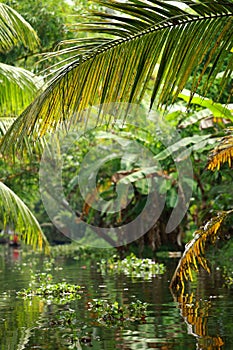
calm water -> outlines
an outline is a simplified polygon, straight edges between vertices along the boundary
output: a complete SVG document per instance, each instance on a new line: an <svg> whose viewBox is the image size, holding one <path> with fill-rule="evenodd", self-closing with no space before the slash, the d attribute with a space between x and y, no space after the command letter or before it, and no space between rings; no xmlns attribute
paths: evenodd
<svg viewBox="0 0 233 350"><path fill-rule="evenodd" d="M65 305L58 305L44 301L37 297L27 300L22 300L16 296L16 291L27 288L30 281L32 272L44 271L48 268L41 256L35 254L34 258L18 250L0 246L0 350L45 349L51 350L80 349L112 350L119 349L131 350L168 349L233 349L233 292L223 288L221 280L217 273L210 276L203 274L196 288L178 300L172 295L169 289L169 282L177 261L171 259L168 264L167 273L161 277L156 277L149 281L133 280L123 275L101 275L95 261L79 261L71 259L57 259L54 267L51 272L57 282L65 278L67 282L78 284L83 287L81 299L73 301ZM100 323L88 309L88 303L94 298L102 298L112 301L116 300L123 305L127 305L132 301L139 300L149 303L148 314L144 322L125 322L121 325L110 327ZM67 315L70 315L71 321L67 323Z"/></svg>

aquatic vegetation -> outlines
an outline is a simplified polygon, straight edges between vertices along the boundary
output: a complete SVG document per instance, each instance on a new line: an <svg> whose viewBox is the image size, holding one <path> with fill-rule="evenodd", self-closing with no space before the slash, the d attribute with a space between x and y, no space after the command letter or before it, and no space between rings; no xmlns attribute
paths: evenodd
<svg viewBox="0 0 233 350"><path fill-rule="evenodd" d="M165 265L161 263L157 263L153 260L148 258L144 259L142 258L138 258L132 253L124 259L121 260L115 255L109 259L105 260L103 258L100 263L101 272L104 274L108 271L108 272L112 272L123 273L128 276L141 278L146 279L151 279L151 278L164 273L166 269Z"/></svg>
<svg viewBox="0 0 233 350"><path fill-rule="evenodd" d="M98 322L103 325L110 326L122 325L126 322L134 322L136 321L144 323L147 315L147 310L148 304L143 302L139 300L132 302L128 305L120 305L116 300L112 303L109 301L101 299L94 299L93 301L88 303L88 310L93 313L93 318L97 318Z"/></svg>
<svg viewBox="0 0 233 350"><path fill-rule="evenodd" d="M61 310L57 313L54 314L52 318L46 318L46 322L43 324L42 322L42 325L50 326L59 325L57 326L67 327L71 327L71 328L77 324L77 316L74 310L70 308L67 310Z"/></svg>
<svg viewBox="0 0 233 350"><path fill-rule="evenodd" d="M62 331L62 336L59 340L59 345L63 349L82 349L81 344L92 346L92 340L98 341L100 340L99 336L92 334L92 332L88 330L88 326L83 320L78 313L77 310L73 309L69 306L65 305L54 306L49 305L42 316L38 321L38 329L43 331L50 332Z"/></svg>
<svg viewBox="0 0 233 350"><path fill-rule="evenodd" d="M61 257L72 258L76 260L87 259L85 258L92 259L97 259L108 258L114 254L116 254L116 250L114 248L106 249L99 249L101 248L96 249L92 247L88 247L82 246L76 243L73 243L69 244L59 245L51 247L51 253L52 257L56 258Z"/></svg>
<svg viewBox="0 0 233 350"><path fill-rule="evenodd" d="M56 283L52 283L53 277L51 274L43 273L39 273L32 276L32 281L29 288L20 291L16 294L23 298L30 298L36 296L38 296L44 299L52 301L59 304L66 303L72 300L81 298L80 293L81 287L78 285L68 283L64 281Z"/></svg>

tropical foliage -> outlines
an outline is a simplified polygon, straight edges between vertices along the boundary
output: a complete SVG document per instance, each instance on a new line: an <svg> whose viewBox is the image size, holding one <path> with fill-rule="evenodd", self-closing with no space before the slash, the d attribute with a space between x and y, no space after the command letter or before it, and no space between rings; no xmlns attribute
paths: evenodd
<svg viewBox="0 0 233 350"><path fill-rule="evenodd" d="M4 227L8 226L13 227L15 231L20 233L20 238L27 243L32 244L34 248L42 248L44 244L46 244L47 240L43 233L37 220L26 206L17 195L2 183L0 181L0 206L1 216L3 219L2 223Z"/></svg>
<svg viewBox="0 0 233 350"><path fill-rule="evenodd" d="M213 198L206 200L206 194L214 183L214 179L204 187L200 173L205 163L207 154L227 124L233 123L231 109L217 102L226 97L225 103L231 103L231 93L226 95L226 90L230 92L233 67L233 58L232 54L233 40L232 28L233 0L220 2L207 0L203 4L193 0L172 2L168 1L146 1L130 0L126 2L109 0L99 0L95 2L105 9L100 11L93 11L88 23L75 26L75 30L92 34L61 42L59 50L45 56L46 60L57 59L56 63L48 67L46 84L33 101L9 127L1 141L1 152L8 155L20 148L24 150L25 145L43 143L43 138L57 130L61 126L65 126L65 131L75 124L78 131L83 130L89 122L94 127L110 121L116 121L118 114L122 116L121 123L127 118L129 107L116 111L111 109L112 103L141 104L147 111L157 107L164 112L173 106L175 110L163 117L181 131L182 139L165 149L147 133L140 140L154 147L157 159L166 163L163 171L164 187L169 189L169 207L174 208L177 198L174 194L178 185L178 174L175 170L168 155L175 154L188 146L195 169L194 187L197 189L193 199L198 198L207 208L222 206L223 212L214 218L208 218L209 223L197 231L197 235L188 246L178 268L172 284L183 285L184 278L191 276L190 267L197 269L197 261L206 268L206 262L203 255L205 245L209 240L215 242L221 223L225 216L231 213L228 202L214 203ZM211 154L207 168L212 170L226 162L231 166L232 154L232 136L227 135ZM142 204L144 191L141 180L146 176L153 176L155 169L138 169L134 167L127 173L117 175L121 177L117 181L129 181L139 190L138 203ZM67 175L68 181L67 194L74 203L77 197L73 196L76 178ZM96 220L94 213L86 205L80 214L86 216L86 220ZM109 226L113 221L126 222L127 215L119 218L102 215ZM106 197L113 194L114 185L113 180L109 187L102 183ZM193 204L187 215L197 217L198 204ZM121 124L118 131L134 135L134 130L128 130ZM207 91L211 91L215 84L214 98L209 98ZM187 157L190 153L185 151L180 154L180 158ZM191 222L196 225L202 219L200 216ZM92 140L98 137L97 131ZM28 148L32 155L33 147ZM187 85L190 91L184 90Z"/></svg>
<svg viewBox="0 0 233 350"><path fill-rule="evenodd" d="M233 128L229 127L226 131L227 135L222 138L221 139L219 143L214 149L211 153L209 159L207 167L207 169L214 170L217 168L219 170L222 164L227 162L230 168L232 164L233 154L233 136L232 131L233 133Z"/></svg>
<svg viewBox="0 0 233 350"><path fill-rule="evenodd" d="M29 71L19 67L10 66L0 62L0 77L2 84L0 95L0 106L1 122L4 122L4 120L8 120L9 117L15 117L19 115L25 108L35 97L38 91L42 84L42 79L37 78L34 74Z"/></svg>
<svg viewBox="0 0 233 350"><path fill-rule="evenodd" d="M12 116L18 116L35 97L40 85L39 79L35 77L33 73L19 67L14 67L8 64L0 63L0 79L2 84L0 94L0 109L1 117ZM0 52L1 56L10 51L13 47L19 43L21 43L31 51L35 51L39 46L40 42L36 33L29 23L18 13L15 10L3 3L0 3Z"/></svg>
<svg viewBox="0 0 233 350"><path fill-rule="evenodd" d="M205 255L206 244L213 244L222 236L219 234L219 230L224 219L230 214L232 214L233 210L227 212L223 212L219 213L217 217L215 217L210 220L202 227L194 233L194 238L186 245L185 250L172 279L170 286L175 289L179 290L184 291L184 280L193 280L192 275L192 270L198 271L198 264L206 270L210 272Z"/></svg>
<svg viewBox="0 0 233 350"><path fill-rule="evenodd" d="M194 238L186 245L184 253L178 265L170 284L171 288L184 290L184 280L190 279L192 282L192 270L198 271L198 263L206 270L210 272L205 255L206 244L216 244L217 239L221 238L221 227L224 220L233 213L233 209L230 210L218 212L217 216L212 218L202 227L194 233ZM207 169L214 170L219 170L221 165L227 162L230 168L233 156L232 151L232 135L229 135L222 137L217 146L211 151L207 166ZM231 126L227 131L232 132Z"/></svg>
<svg viewBox="0 0 233 350"><path fill-rule="evenodd" d="M0 52L4 52L11 49L15 45L20 42L31 50L35 50L39 44L39 39L36 33L29 23L17 12L12 8L3 3L0 3L0 45Z"/></svg>
<svg viewBox="0 0 233 350"><path fill-rule="evenodd" d="M38 90L39 80L30 72L20 68L0 63L0 78L2 83L1 87L0 96L1 105L0 110L1 115L0 122L0 126L1 134L4 135L9 126L13 123L14 119L11 115L15 116L24 109L27 104L31 102ZM47 240L41 229L39 224L35 217L23 202L14 192L0 181L0 201L1 223L1 228L13 229L20 237L25 242L31 244L34 248L38 248L42 249L44 245L48 251ZM0 13L1 17L0 26L0 52L7 50L20 41L30 49L33 50L39 45L39 39L32 27L16 11L4 4L0 3Z"/></svg>
<svg viewBox="0 0 233 350"><path fill-rule="evenodd" d="M175 100L192 74L191 100L205 74L208 78L202 89L205 94L216 77L222 70L223 63L227 61L219 88L219 96L230 81L232 70L232 56L229 52L232 48L232 0L221 3L207 0L203 3L196 3L196 1L180 2L183 6L166 2L146 2L133 0L126 3L110 1L97 1L116 12L96 12L90 23L79 29L100 34L90 39L78 39L77 45L72 46L70 59L66 58L54 71L54 76L49 82L48 86L23 113L9 130L2 143L2 150L9 150L13 145L17 146L27 136L34 140L44 136L47 131L55 129L59 124L72 118L75 123L79 117L77 113L92 105L102 105L109 102L115 102L140 103L146 91L150 90L150 108L154 105L166 105ZM98 118L97 125L102 118Z"/></svg>

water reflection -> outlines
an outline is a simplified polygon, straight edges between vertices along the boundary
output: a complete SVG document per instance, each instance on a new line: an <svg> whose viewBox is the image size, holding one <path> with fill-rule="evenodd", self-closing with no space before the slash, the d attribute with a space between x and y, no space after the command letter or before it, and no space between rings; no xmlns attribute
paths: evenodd
<svg viewBox="0 0 233 350"><path fill-rule="evenodd" d="M117 349L130 350L171 349L178 350L183 349L218 350L233 349L233 307L232 292L223 288L220 277L217 273L212 277L202 273L199 281L191 293L180 295L172 295L169 289L169 280L173 273L176 262L167 264L167 273L161 277L145 281L141 279L132 279L123 275L101 275L95 261L78 261L65 259L56 261L55 267L52 273L58 282L65 278L67 282L78 284L84 287L81 299L70 302L64 305L60 305L45 301L37 297L25 300L16 297L16 291L29 286L31 273L41 271L46 268L41 256L34 256L33 263L30 256L19 251L19 255L16 260L12 251L4 251L1 247L0 254L0 350L23 350L36 349L59 350L71 349L84 350L90 348L98 350L113 350ZM88 309L88 303L95 298L104 298L110 301L116 300L122 305L128 305L137 299L149 303L148 314L144 322L135 321L109 326L99 323L95 316Z"/></svg>
<svg viewBox="0 0 233 350"><path fill-rule="evenodd" d="M175 298L177 301L180 309L180 313L182 317L187 325L187 333L195 337L196 339L197 349L209 350L214 349L221 349L224 344L223 340L217 333L211 336L208 327L208 321L211 316L210 310L213 306L211 300L204 300L202 299L196 300L193 292L192 294L181 295Z"/></svg>

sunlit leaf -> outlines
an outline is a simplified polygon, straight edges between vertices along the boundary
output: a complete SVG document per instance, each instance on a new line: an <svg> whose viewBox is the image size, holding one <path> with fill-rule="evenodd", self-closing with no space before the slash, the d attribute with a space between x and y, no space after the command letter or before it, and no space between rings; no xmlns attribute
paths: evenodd
<svg viewBox="0 0 233 350"><path fill-rule="evenodd" d="M16 118L8 117L1 117L0 120L0 137L4 135L6 133L9 128L13 123L15 119Z"/></svg>
<svg viewBox="0 0 233 350"><path fill-rule="evenodd" d="M31 72L21 68L0 63L0 80L1 84L0 95L0 115L3 116L10 115L17 116L32 102L36 95L39 89L42 85L42 81Z"/></svg>
<svg viewBox="0 0 233 350"><path fill-rule="evenodd" d="M49 246L46 238L42 231L38 222L34 216L28 208L18 196L11 190L7 186L0 182L0 210L1 220L3 224L3 228L7 226L13 228L20 238L24 242L31 245L35 248L41 249L44 247L47 252Z"/></svg>
<svg viewBox="0 0 233 350"><path fill-rule="evenodd" d="M228 162L229 167L231 167L233 158L233 136L232 131L233 133L233 128L231 127L230 127L226 130L231 133L229 134L231 135L227 135L222 138L221 139L218 144L210 154L207 166L207 169L211 170L215 170L216 168L219 170L221 165L227 162Z"/></svg>
<svg viewBox="0 0 233 350"><path fill-rule="evenodd" d="M224 219L229 215L232 214L233 210L220 212L216 217L211 219L202 227L194 233L194 238L186 245L185 250L181 258L174 274L171 281L170 286L172 289L183 292L184 288L184 284L185 280L192 280L192 270L198 271L197 261L206 271L210 272L205 255L206 248L208 244L214 244L218 237L218 232Z"/></svg>
<svg viewBox="0 0 233 350"><path fill-rule="evenodd" d="M205 94L208 90L218 73L222 72L223 62L228 62L222 78L221 89L231 81L231 74L233 70L233 58L229 51L233 45L233 0L221 2L207 0L203 3L193 0L181 2L159 1L145 1L131 0L124 2L117 0L97 0L98 3L118 12L117 14L110 12L96 13L90 18L90 23L82 26L80 30L98 33L98 36L92 38L92 42L85 39L73 47L72 54L68 60L60 61L60 66L54 67L55 75L50 81L46 90L29 106L12 126L2 142L2 151L20 144L25 136L30 137L34 140L44 136L47 131L56 129L61 122L68 121L73 117L73 122L77 122L74 116L87 107L112 102L140 103L148 87L150 87L150 109L154 104L161 105L166 105L177 98L179 94L184 88L187 81L192 74L192 83L190 100L196 91L204 75L209 75L204 87ZM179 5L186 4L184 8Z"/></svg>
<svg viewBox="0 0 233 350"><path fill-rule="evenodd" d="M224 118L226 118L232 121L233 121L233 116L230 110L225 106L219 103L217 103L211 100L212 99L205 98L196 94L195 94L192 99L190 103L193 104L199 105L200 107L204 107L209 109L213 116L217 118L219 117ZM190 100L190 91L185 89L178 96L187 102Z"/></svg>
<svg viewBox="0 0 233 350"><path fill-rule="evenodd" d="M20 42L31 50L35 50L39 44L39 39L36 33L29 23L18 13L15 10L3 3L0 3L0 52L5 52L10 49L18 43Z"/></svg>

